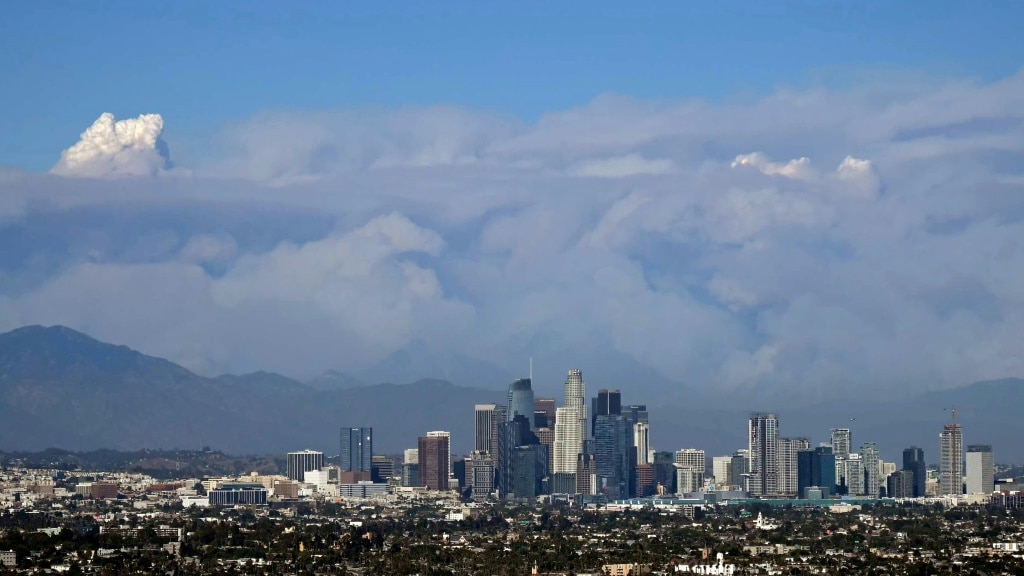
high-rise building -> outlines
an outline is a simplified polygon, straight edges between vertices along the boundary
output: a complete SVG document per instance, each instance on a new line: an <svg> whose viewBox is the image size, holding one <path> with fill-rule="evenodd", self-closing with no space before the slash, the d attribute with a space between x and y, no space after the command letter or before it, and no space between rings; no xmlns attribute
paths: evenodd
<svg viewBox="0 0 1024 576"><path fill-rule="evenodd" d="M649 424L649 413L646 405L630 405L622 408L622 413L628 416L633 423L640 423Z"/></svg>
<svg viewBox="0 0 1024 576"><path fill-rule="evenodd" d="M539 444L539 440L530 429L529 421L525 415L518 415L511 420L500 425L498 448L499 454L497 469L498 486L502 495L511 497L513 493L514 470L515 464L514 453L515 449L521 446L530 446Z"/></svg>
<svg viewBox="0 0 1024 576"><path fill-rule="evenodd" d="M553 445L553 473L576 473L578 456L583 450L583 444L587 437L587 417L585 399L585 384L583 380L581 371L573 369L568 372L564 390L564 406L556 409L555 422L555 439Z"/></svg>
<svg viewBox="0 0 1024 576"><path fill-rule="evenodd" d="M798 496L806 499L807 489L813 487L821 488L823 497L832 494L835 489L835 460L831 446L820 446L813 449L806 449L798 451Z"/></svg>
<svg viewBox="0 0 1024 576"><path fill-rule="evenodd" d="M547 461L545 464L545 471L550 472L553 468L554 452L553 443L554 445L555 434L553 429L544 427L538 427L534 432L540 445L544 446L547 453Z"/></svg>
<svg viewBox="0 0 1024 576"><path fill-rule="evenodd" d="M596 423L598 415L617 415L621 414L621 392L617 390L600 389L596 398L592 398L591 423L591 428L596 438Z"/></svg>
<svg viewBox="0 0 1024 576"><path fill-rule="evenodd" d="M602 414L597 416L595 430L594 447L598 488L598 492L606 495L610 501L629 497L629 486L632 475L633 464L630 458L632 443L632 426L629 419L621 415L608 415Z"/></svg>
<svg viewBox="0 0 1024 576"><path fill-rule="evenodd" d="M910 471L912 475L911 495L908 497L922 497L926 496L926 467L924 458L923 449L916 446L907 447L903 452L903 470Z"/></svg>
<svg viewBox="0 0 1024 576"><path fill-rule="evenodd" d="M808 438L801 437L799 438L779 438L778 443L778 494L789 497L795 497L799 495L798 476L798 451L810 449L810 442Z"/></svg>
<svg viewBox="0 0 1024 576"><path fill-rule="evenodd" d="M394 465L394 461L391 456L383 455L373 455L371 469L371 478L373 482L387 482L388 479L395 475Z"/></svg>
<svg viewBox="0 0 1024 576"><path fill-rule="evenodd" d="M963 458L962 429L955 421L955 408L952 412L952 422L943 426L943 430L940 434L939 489L939 495L960 495L963 491Z"/></svg>
<svg viewBox="0 0 1024 576"><path fill-rule="evenodd" d="M471 496L473 500L480 501L488 499L491 494L494 490L494 476L495 472L493 462L488 452L484 451L473 451L470 460L467 464L467 482L471 488Z"/></svg>
<svg viewBox="0 0 1024 576"><path fill-rule="evenodd" d="M653 457L652 464L655 485L659 487L662 493L675 493L675 477L674 460L675 456L673 452L665 451L655 451Z"/></svg>
<svg viewBox="0 0 1024 576"><path fill-rule="evenodd" d="M762 496L775 495L779 493L778 457L778 419L775 413L751 413L748 424L748 431L750 462L750 481L747 488L752 496Z"/></svg>
<svg viewBox="0 0 1024 576"><path fill-rule="evenodd" d="M407 463L418 464L419 459L418 454L418 448L404 449L403 459L403 463Z"/></svg>
<svg viewBox="0 0 1024 576"><path fill-rule="evenodd" d="M704 450L692 448L685 448L674 453L674 463L683 466L688 466L700 471L703 476L706 469L706 454Z"/></svg>
<svg viewBox="0 0 1024 576"><path fill-rule="evenodd" d="M687 465L675 464L676 476L677 493L681 495L699 491L703 486L703 480L704 476L703 471L694 466Z"/></svg>
<svg viewBox="0 0 1024 576"><path fill-rule="evenodd" d="M548 427L554 429L556 422L556 398L535 398L534 403L534 407L535 421L539 413L543 413L545 422L543 425L538 421L535 427Z"/></svg>
<svg viewBox="0 0 1024 576"><path fill-rule="evenodd" d="M449 487L449 481L451 464L450 449L450 434L446 432L430 432L426 435L418 438L418 461L419 483L431 490L447 491Z"/></svg>
<svg viewBox="0 0 1024 576"><path fill-rule="evenodd" d="M345 471L354 471L371 472L372 466L373 444L373 431L371 427L359 427L357 428L342 428L340 432L340 470Z"/></svg>
<svg viewBox="0 0 1024 576"><path fill-rule="evenodd" d="M306 471L319 470L323 467L324 458L322 452L310 450L305 450L298 452L291 452L287 454L287 467L286 472L289 479L292 480L302 482Z"/></svg>
<svg viewBox="0 0 1024 576"><path fill-rule="evenodd" d="M712 474L714 478L716 489L721 490L734 484L731 473L732 465L732 456L717 456L712 458Z"/></svg>
<svg viewBox="0 0 1024 576"><path fill-rule="evenodd" d="M539 444L516 446L512 452L512 471L511 496L515 498L532 499L543 493L543 480L547 475L547 447Z"/></svg>
<svg viewBox="0 0 1024 576"><path fill-rule="evenodd" d="M476 404L474 410L475 419L474 434L474 450L488 452L492 449L491 443L492 435L494 428L495 413L497 406L496 404Z"/></svg>
<svg viewBox="0 0 1024 576"><path fill-rule="evenodd" d="M846 459L836 462L842 462L844 467L844 477L846 480L846 490L849 495L862 496L867 495L865 483L864 465L859 454L854 453L848 455Z"/></svg>
<svg viewBox="0 0 1024 576"><path fill-rule="evenodd" d="M740 449L734 453L732 457L731 472L730 472L733 484L737 486L742 490L749 491L750 469L749 449Z"/></svg>
<svg viewBox="0 0 1024 576"><path fill-rule="evenodd" d="M966 480L967 494L991 494L994 490L994 459L991 445L968 445L966 456Z"/></svg>
<svg viewBox="0 0 1024 576"><path fill-rule="evenodd" d="M892 498L910 498L914 497L914 471L907 469L894 472L886 478L886 496Z"/></svg>
<svg viewBox="0 0 1024 576"><path fill-rule="evenodd" d="M852 437L851 430L847 428L835 428L831 430L831 440L832 452L836 459L845 459L850 455L852 446Z"/></svg>
<svg viewBox="0 0 1024 576"><path fill-rule="evenodd" d="M880 456L877 444L868 442L862 445L859 452L862 462L864 477L864 494L873 497L878 497L883 484L881 483L880 476L881 472L880 465Z"/></svg>
<svg viewBox="0 0 1024 576"><path fill-rule="evenodd" d="M518 379L510 385L508 391L508 420L511 421L517 416L522 416L527 419L531 429L535 429L534 414L534 393L532 389L532 382L530 378Z"/></svg>
<svg viewBox="0 0 1024 576"><path fill-rule="evenodd" d="M585 449L578 457L576 475L576 493L582 495L593 495L598 493L596 457L594 453Z"/></svg>
<svg viewBox="0 0 1024 576"><path fill-rule="evenodd" d="M637 422L633 424L633 444L636 454L635 465L643 465L650 464L649 459L650 455L649 424L642 422Z"/></svg>

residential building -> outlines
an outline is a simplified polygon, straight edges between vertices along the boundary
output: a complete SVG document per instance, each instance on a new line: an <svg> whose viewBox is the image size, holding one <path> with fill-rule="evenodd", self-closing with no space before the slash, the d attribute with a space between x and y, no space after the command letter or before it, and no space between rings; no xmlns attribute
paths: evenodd
<svg viewBox="0 0 1024 576"><path fill-rule="evenodd" d="M877 444L868 442L862 445L859 452L862 463L864 478L864 494L873 497L878 497L883 486L881 482L880 456Z"/></svg>
<svg viewBox="0 0 1024 576"><path fill-rule="evenodd" d="M778 455L778 416L773 413L752 413L748 422L749 453L750 457L750 476L747 488L751 495L761 497L779 494Z"/></svg>
<svg viewBox="0 0 1024 576"><path fill-rule="evenodd" d="M788 497L797 497L799 493L798 480L798 451L810 449L810 442L808 438L800 437L798 438L779 438L778 443L778 490L777 494Z"/></svg>

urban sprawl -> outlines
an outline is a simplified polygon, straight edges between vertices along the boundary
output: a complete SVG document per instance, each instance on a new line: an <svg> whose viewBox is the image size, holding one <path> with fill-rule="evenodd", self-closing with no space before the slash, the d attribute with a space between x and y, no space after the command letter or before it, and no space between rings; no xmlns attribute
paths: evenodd
<svg viewBox="0 0 1024 576"><path fill-rule="evenodd" d="M715 574L1024 574L1024 508L1018 479L998 477L991 445L965 444L954 410L940 432L934 466L927 466L923 447L906 447L899 463L883 461L876 442L854 443L851 428L830 429L829 441L816 446L807 438L780 437L780 418L774 413L751 413L746 446L732 454L708 458L701 448L661 451L652 448L647 406L623 404L620 390L600 390L588 403L582 372L572 369L566 379L562 406L553 398L535 398L529 377L510 384L506 404L475 405L474 450L466 457L452 457L450 432L427 431L402 455L373 454L373 427L341 427L338 462L332 463L319 451L305 450L287 453L284 474L248 473L238 476L161 480L136 472L38 469L7 462L0 476L0 572L31 573L305 574Z"/></svg>

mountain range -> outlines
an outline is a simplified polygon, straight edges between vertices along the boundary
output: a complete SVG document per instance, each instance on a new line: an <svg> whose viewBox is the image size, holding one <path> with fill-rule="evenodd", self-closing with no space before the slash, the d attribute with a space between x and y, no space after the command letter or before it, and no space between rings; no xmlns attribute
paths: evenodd
<svg viewBox="0 0 1024 576"><path fill-rule="evenodd" d="M502 389L462 386L440 379L420 379L410 383L365 384L362 379L334 371L306 383L270 372L203 377L164 359L145 355L127 347L104 343L64 326L27 326L0 335L0 450L36 450L53 447L75 450L210 447L234 454L270 454L309 448L337 454L339 427L373 426L377 453L393 453L416 445L416 438L431 430L450 430L455 454L472 450L474 403L502 402ZM652 446L663 451L695 446L712 454L727 454L745 445L747 413L752 410L778 411L782 436L808 436L814 444L827 440L830 427L851 427L854 443L877 442L885 459L898 461L901 448L914 444L924 448L927 461L934 461L942 425L950 420L953 406L964 429L964 444L992 444L998 462L1024 462L1024 448L1018 441L1024 429L1018 410L1024 400L1024 380L1013 378L897 398L874 397L821 401L811 404L777 401L775 406L752 406L748 397L728 398L712 407L695 394L660 395L645 399L643 387L623 388L623 403L646 403L650 413ZM490 372L478 382L498 377Z"/></svg>

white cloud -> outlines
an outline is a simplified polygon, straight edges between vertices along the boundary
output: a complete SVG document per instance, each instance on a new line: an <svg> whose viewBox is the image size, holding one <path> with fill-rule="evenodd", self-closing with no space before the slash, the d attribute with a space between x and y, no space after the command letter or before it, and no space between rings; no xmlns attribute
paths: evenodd
<svg viewBox="0 0 1024 576"><path fill-rule="evenodd" d="M116 121L112 113L103 113L91 126L82 133L78 142L63 152L59 161L51 170L54 174L79 177L143 176L155 174L169 167L169 155L160 137L163 130L163 118L158 114L143 114L136 118Z"/></svg>
<svg viewBox="0 0 1024 576"><path fill-rule="evenodd" d="M1023 162L1024 91L1023 74L991 84L960 82L895 91L868 85L849 92L787 91L747 103L645 102L614 95L525 124L489 114L448 108L265 115L229 129L227 161L199 166L188 183L165 179L91 182L32 176L6 180L5 259L0 260L0 329L28 322L63 322L207 369L275 369L302 376L317 367L358 368L415 340L508 365L545 351L571 358L582 349L625 355L665 374L699 386L745 389L844 382L852 393L894 386L939 386L1024 372L1024 357L1012 352L1024 344L1024 227ZM220 210L271 212L261 225L218 229ZM172 208L187 207L196 226L167 227L160 218ZM68 230L59 219L73 209L93 214L92 227ZM117 220L125 229L114 243L104 226L104 215L140 212ZM39 214L54 215L42 241L15 242L38 231ZM312 233L310 212L333 223ZM115 243L144 246L135 251L110 249ZM132 194L144 187L160 194Z"/></svg>

